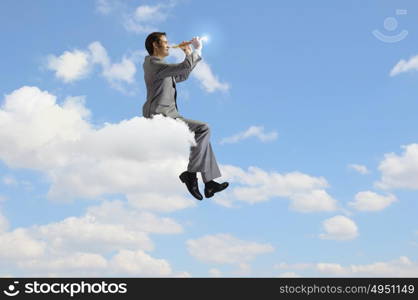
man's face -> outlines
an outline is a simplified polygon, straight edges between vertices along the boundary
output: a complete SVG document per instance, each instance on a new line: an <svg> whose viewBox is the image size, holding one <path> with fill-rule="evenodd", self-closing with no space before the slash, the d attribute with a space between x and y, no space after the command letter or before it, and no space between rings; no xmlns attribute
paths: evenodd
<svg viewBox="0 0 418 300"><path fill-rule="evenodd" d="M156 51L159 56L163 56L165 57L169 55L169 50L168 41L165 35L162 35L160 38L159 43L158 43Z"/></svg>

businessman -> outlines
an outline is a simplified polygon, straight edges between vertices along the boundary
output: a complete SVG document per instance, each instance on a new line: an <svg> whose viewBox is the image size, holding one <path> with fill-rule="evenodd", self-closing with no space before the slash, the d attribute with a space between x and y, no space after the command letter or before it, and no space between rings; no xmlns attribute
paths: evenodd
<svg viewBox="0 0 418 300"><path fill-rule="evenodd" d="M165 62L164 58L169 55L169 47L167 38L165 32L154 32L149 34L145 41L145 46L149 55L145 57L143 65L145 82L147 90L147 99L143 107L143 117L150 118L154 115L159 114L184 121L195 136L196 146L192 146L191 148L187 170L180 174L179 178L186 186L189 192L198 200L204 199L199 190L196 173L200 172L205 185L204 192L206 198L210 198L216 193L221 191L228 187L228 182L219 183L213 180L221 176L219 168L210 143L210 127L205 123L185 118L179 114L177 104L177 98L176 83L185 81L196 65L201 60L202 42L200 38L196 37L188 42L182 42L179 46L185 54L185 58L183 62L176 64L170 64ZM191 44L194 49L192 52Z"/></svg>

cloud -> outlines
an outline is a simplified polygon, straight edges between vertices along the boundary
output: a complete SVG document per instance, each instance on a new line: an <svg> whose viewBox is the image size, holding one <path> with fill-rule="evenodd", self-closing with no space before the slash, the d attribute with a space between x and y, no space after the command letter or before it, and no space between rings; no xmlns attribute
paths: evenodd
<svg viewBox="0 0 418 300"><path fill-rule="evenodd" d="M34 239L28 233L25 229L18 228L11 232L6 232L0 233L0 260L16 260L34 258L42 256L44 253L46 245L42 242Z"/></svg>
<svg viewBox="0 0 418 300"><path fill-rule="evenodd" d="M331 277L329 276L346 277L416 277L418 274L418 263L411 261L407 256L402 256L397 259L390 261L386 261L360 265L353 264L346 266L336 263L325 262L313 263L309 263L289 264L283 263L277 266L278 269L290 269L302 271L305 270L313 270L319 272L314 276L324 276Z"/></svg>
<svg viewBox="0 0 418 300"><path fill-rule="evenodd" d="M407 61L402 59L394 66L390 73L390 76L395 76L405 72L416 71L418 70L418 55L413 57L412 57Z"/></svg>
<svg viewBox="0 0 418 300"><path fill-rule="evenodd" d="M75 252L64 256L47 259L47 258L27 260L17 264L22 268L32 271L34 270L42 274L47 274L54 275L51 273L60 274L70 274L73 272L80 274L82 271L84 275L92 272L101 270L102 272L105 271L108 266L108 262L103 256L99 254L91 253Z"/></svg>
<svg viewBox="0 0 418 300"><path fill-rule="evenodd" d="M222 277L222 273L219 269L213 268L212 267L209 271L209 276L212 277Z"/></svg>
<svg viewBox="0 0 418 300"><path fill-rule="evenodd" d="M0 138L4 143L0 150L0 157L8 166L38 170L46 174L51 184L48 196L52 199L65 201L77 198L95 198L103 195L122 193L132 200L139 195L150 195L157 194L161 197L180 195L171 199L180 202L171 204L171 210L194 205L189 201L185 201L179 196L187 194L179 183L178 176L187 166L190 145L194 143L194 137L184 122L158 116L153 119L148 119L136 117L116 123L106 123L103 127L95 128L86 118L87 110L79 98L70 98L62 105L56 104L56 96L35 87L23 87L6 96L4 105L0 111ZM166 182L163 189L154 182ZM142 205L148 201L143 200Z"/></svg>
<svg viewBox="0 0 418 300"><path fill-rule="evenodd" d="M219 204L225 206L232 206L232 203L236 203L241 201L252 204L267 201L274 197L287 198L291 201L290 208L297 211L302 212L333 211L337 210L337 201L334 199L323 189L329 186L327 182L323 177L315 177L299 172L293 172L285 174L281 174L276 172L268 172L256 167L249 167L247 171L235 166L223 165L222 167L223 179L233 182L235 187L230 190L224 192L224 196L220 198L220 201L214 200Z"/></svg>
<svg viewBox="0 0 418 300"><path fill-rule="evenodd" d="M35 235L47 240L56 248L68 251L76 250L86 252L99 252L114 251L123 248L142 249L150 251L153 250L154 246L148 236L143 232L134 231L122 225L114 224L108 224L95 221L94 217L90 216L86 216L81 218L71 217L59 222L33 228L36 232Z"/></svg>
<svg viewBox="0 0 418 300"><path fill-rule="evenodd" d="M260 141L265 142L276 140L278 135L276 131L273 131L269 133L265 133L264 131L264 127L262 126L250 126L247 130L239 133L230 137L224 138L222 139L220 143L222 144L229 143L236 143L243 140L247 139L251 137L255 137L259 139Z"/></svg>
<svg viewBox="0 0 418 300"><path fill-rule="evenodd" d="M294 272L286 272L282 273L278 276L281 278L297 278L301 277L301 276Z"/></svg>
<svg viewBox="0 0 418 300"><path fill-rule="evenodd" d="M170 218L157 216L151 213L132 207L129 202L117 200L113 201L105 201L98 205L88 207L84 215L77 217L69 217L57 222L40 225L34 225L27 228L18 228L11 232L0 232L0 264L3 270L13 271L12 273L35 276L88 276L188 276L187 272L173 272L168 261L152 257L148 252L153 251L154 246L148 235L153 234L178 234L183 232L182 226Z"/></svg>
<svg viewBox="0 0 418 300"><path fill-rule="evenodd" d="M358 228L356 224L350 219L344 216L339 215L328 219L323 222L323 228L325 232L319 236L321 239L340 240L352 240L358 236Z"/></svg>
<svg viewBox="0 0 418 300"><path fill-rule="evenodd" d="M124 55L120 62L112 63L107 53L106 49L102 46L100 42L97 41L90 43L86 50L65 51L61 56L57 57L53 55L49 55L48 58L47 68L55 72L55 76L66 83L77 81L88 77L88 76L96 65L101 66L102 71L102 75L110 85L112 87L122 92L127 93L125 85L131 85L135 83L135 75L137 70L135 63L143 56L143 52L139 51L134 52L129 56Z"/></svg>
<svg viewBox="0 0 418 300"><path fill-rule="evenodd" d="M166 260L162 259L157 259L152 257L144 252L140 250L134 251L122 250L113 257L110 263L112 269L120 273L128 275L137 276L166 276L171 275L172 271L170 265Z"/></svg>
<svg viewBox="0 0 418 300"><path fill-rule="evenodd" d="M369 191L363 191L365 192L360 192L355 195L355 201L349 203L349 205L360 211L379 211L384 209L390 205L397 200L396 196L389 194L385 196Z"/></svg>
<svg viewBox="0 0 418 300"><path fill-rule="evenodd" d="M107 15L111 13L113 9L113 1L109 0L96 0L96 10L100 13L104 15Z"/></svg>
<svg viewBox="0 0 418 300"><path fill-rule="evenodd" d="M207 235L194 240L191 239L187 241L187 247L190 254L197 259L204 262L226 264L241 264L253 260L258 255L273 252L274 250L273 246L266 244L261 244L259 243L241 240L229 234L217 234L215 235Z"/></svg>
<svg viewBox="0 0 418 300"><path fill-rule="evenodd" d="M380 163L378 168L381 173L381 180L375 184L378 187L384 189L402 188L409 189L418 189L418 144L410 144L402 147L405 151L400 155L393 153L385 154L383 159Z"/></svg>
<svg viewBox="0 0 418 300"><path fill-rule="evenodd" d="M136 8L133 13L125 14L124 19L124 26L126 30L135 33L139 34L146 33L150 33L154 31L158 31L157 25L165 21L168 17L171 10L175 5L175 1L172 1L167 4L145 5L141 5Z"/></svg>
<svg viewBox="0 0 418 300"><path fill-rule="evenodd" d="M192 73L192 76L199 80L203 89L208 92L210 93L214 92L218 90L222 92L224 92L228 91L230 87L228 83L224 83L220 82L218 78L213 72L210 66L206 61L202 60L197 64Z"/></svg>
<svg viewBox="0 0 418 300"><path fill-rule="evenodd" d="M209 65L204 59L204 54L203 59L199 62L193 70L191 75L200 82L202 88L207 92L211 93L217 91L226 92L229 88L229 83L221 83L216 75L215 76ZM178 63L183 61L185 56L182 50L173 47L170 51L170 56L174 58Z"/></svg>
<svg viewBox="0 0 418 300"><path fill-rule="evenodd" d="M47 68L55 72L55 76L59 79L63 80L66 83L72 82L87 77L88 74L91 68L89 61L89 55L86 51L75 50L72 52L66 51L58 57L49 54L48 59Z"/></svg>
<svg viewBox="0 0 418 300"><path fill-rule="evenodd" d="M385 262L378 262L370 264L360 265L351 265L345 267L339 264L328 264L320 263L315 266L317 270L322 273L340 276L353 276L358 277L362 276L383 277L414 277L418 275L418 264L413 262L408 258L402 255L399 259L391 261Z"/></svg>
<svg viewBox="0 0 418 300"><path fill-rule="evenodd" d="M366 166L357 164L352 164L348 165L349 168L354 170L361 174L368 174L369 172L369 171Z"/></svg>

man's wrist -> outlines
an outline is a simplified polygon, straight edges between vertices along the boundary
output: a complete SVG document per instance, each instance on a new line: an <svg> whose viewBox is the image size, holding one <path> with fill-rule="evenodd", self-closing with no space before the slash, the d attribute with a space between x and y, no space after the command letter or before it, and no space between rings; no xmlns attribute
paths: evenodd
<svg viewBox="0 0 418 300"><path fill-rule="evenodd" d="M194 49L194 53L195 51L201 58L202 54L202 49Z"/></svg>

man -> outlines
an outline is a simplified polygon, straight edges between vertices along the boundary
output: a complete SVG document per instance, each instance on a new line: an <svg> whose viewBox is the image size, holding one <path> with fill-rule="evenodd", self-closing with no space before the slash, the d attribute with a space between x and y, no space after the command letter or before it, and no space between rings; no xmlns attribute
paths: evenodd
<svg viewBox="0 0 418 300"><path fill-rule="evenodd" d="M187 171L183 172L179 177L193 196L199 200L203 199L198 186L196 172L201 172L202 178L205 184L204 194L206 198L210 198L216 193L221 191L228 187L228 182L218 183L212 180L221 176L210 142L210 129L206 123L201 122L184 118L178 113L176 98L177 94L176 89L176 83L186 80L196 65L201 59L202 42L199 37L195 37L189 42L182 42L179 47L183 50L185 57L183 62L176 64L169 64L163 60L169 53L169 47L165 32L153 32L146 37L145 46L149 54L145 59L143 65L145 82L147 90L147 100L143 106L143 116L150 119L154 114L159 114L184 121L195 135L196 145L191 147ZM194 46L194 51L191 50L190 44Z"/></svg>

